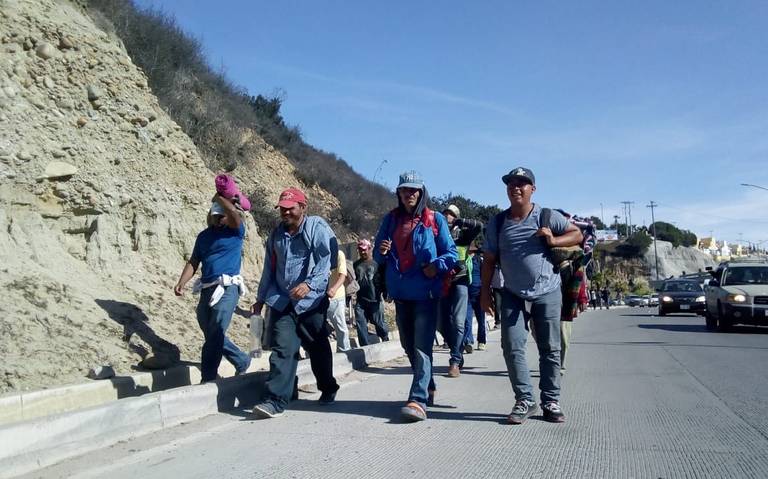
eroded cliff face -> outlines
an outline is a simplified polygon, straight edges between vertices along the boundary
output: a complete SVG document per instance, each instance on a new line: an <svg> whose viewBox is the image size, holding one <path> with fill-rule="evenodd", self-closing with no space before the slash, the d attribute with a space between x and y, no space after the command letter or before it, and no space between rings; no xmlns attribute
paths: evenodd
<svg viewBox="0 0 768 479"><path fill-rule="evenodd" d="M709 254L691 247L673 247L672 243L658 240L656 246L656 250L652 244L646 252L644 256L644 260L649 266L651 279L656 277L656 263L655 252L658 251L658 265L659 269L658 278L666 278L672 276L678 276L684 273L695 273L701 271L705 271L705 267L715 267L717 264L713 257Z"/></svg>
<svg viewBox="0 0 768 479"><path fill-rule="evenodd" d="M0 392L44 387L80 381L92 366L111 363L119 373L129 373L141 360L151 355L160 366L180 360L198 361L202 339L194 315L195 298L189 293L177 299L171 291L198 233L203 229L213 190L214 173L207 168L192 142L160 107L148 87L145 75L133 64L119 41L99 29L80 7L64 0L0 0L0 284L4 297L0 305ZM263 245L257 228L249 215L242 272L254 290L263 258ZM247 187L257 187L261 176L287 175L280 183L290 183L291 172L278 156L252 178L245 166L233 174ZM236 343L246 346L247 331L244 320L235 319L230 332ZM268 196L284 185L268 183L260 187ZM254 298L250 294L240 305L246 307Z"/></svg>

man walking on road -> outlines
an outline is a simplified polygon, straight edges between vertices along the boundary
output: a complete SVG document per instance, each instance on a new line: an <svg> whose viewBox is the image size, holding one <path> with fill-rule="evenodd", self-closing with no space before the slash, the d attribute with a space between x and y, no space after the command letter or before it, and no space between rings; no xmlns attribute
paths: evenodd
<svg viewBox="0 0 768 479"><path fill-rule="evenodd" d="M269 306L271 318L271 341L270 370L265 386L266 391L262 402L254 407L253 413L263 418L272 418L282 414L293 394L299 355L299 347L303 346L310 356L311 367L317 381L317 387L322 393L320 400L321 405L334 403L336 393L339 388L332 371L332 355L325 318L329 303L327 292L332 257L338 247L334 233L321 217L305 215L307 203L306 197L302 191L296 188L289 188L281 193L278 204L282 223L270 234L266 247L265 261L253 314L260 314L265 303Z"/></svg>
<svg viewBox="0 0 768 479"><path fill-rule="evenodd" d="M507 420L512 424L521 424L537 411L526 356L527 329L525 315L526 303L530 304L528 315L535 326L536 341L539 353L540 382L539 387L544 419L553 422L564 422L565 418L560 406L560 320L562 300L559 276L549 258L551 248L581 244L582 235L578 227L570 223L557 211L542 208L530 201L536 188L534 174L530 169L520 167L501 177L506 186L511 207L490 220L486 228L482 273L481 302L483 309L490 314L494 312L491 284L495 264L500 263L505 282L502 292L501 319L502 348L516 402Z"/></svg>
<svg viewBox="0 0 768 479"><path fill-rule="evenodd" d="M359 346L365 346L369 344L367 322L374 323L377 335L381 341L389 341L388 329L384 319L383 300L383 283L379 266L372 258L372 243L366 239L361 239L357 245L360 258L354 263L355 274L358 280L359 288L356 296L355 311L355 319Z"/></svg>
<svg viewBox="0 0 768 479"><path fill-rule="evenodd" d="M457 258L456 247L451 237L445 216L427 208L428 194L421 176L413 170L401 175L397 189L398 206L384 217L376 235L374 257L378 263L385 265L385 283L389 297L395 301L397 322L401 344L409 359L414 374L407 403L400 411L406 421L420 421L426 419L427 406L433 402L436 388L433 377L432 348L435 337L438 309L438 302L442 288L443 278L454 265Z"/></svg>
<svg viewBox="0 0 768 479"><path fill-rule="evenodd" d="M458 259L451 273L450 284L447 291L439 303L439 320L442 324L442 332L450 349L448 377L457 378L464 363L463 353L472 353L472 344L468 345L465 350L466 320L469 301L468 290L470 281L471 261L467 253L469 246L480 233L483 225L480 221L461 218L459 207L451 204L442 212L449 226L450 232L457 249Z"/></svg>
<svg viewBox="0 0 768 479"><path fill-rule="evenodd" d="M345 282L348 274L346 257L343 251L337 248L335 262L336 266L331 271L331 275L329 281L327 294L329 299L329 305L327 313L327 318L333 326L336 334L337 352L345 352L351 349L349 337L349 333L345 315L346 309L346 299Z"/></svg>

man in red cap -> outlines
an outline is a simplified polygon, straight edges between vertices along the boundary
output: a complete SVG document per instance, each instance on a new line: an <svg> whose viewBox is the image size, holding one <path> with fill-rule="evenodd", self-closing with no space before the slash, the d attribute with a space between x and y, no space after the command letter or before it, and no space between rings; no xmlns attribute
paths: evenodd
<svg viewBox="0 0 768 479"><path fill-rule="evenodd" d="M270 369L265 386L266 391L262 402L254 406L253 413L263 418L270 418L282 415L292 396L298 361L299 346L303 346L310 356L312 370L317 380L317 387L322 393L320 400L321 405L334 403L336 393L339 388L332 371L332 355L325 318L329 303L326 292L333 258L338 247L334 232L321 217L306 215L307 200L305 195L299 188L289 188L281 192L277 206L280 210L281 222L272 232L267 240L264 266L253 310L254 314L260 314L265 303L270 309L271 344Z"/></svg>

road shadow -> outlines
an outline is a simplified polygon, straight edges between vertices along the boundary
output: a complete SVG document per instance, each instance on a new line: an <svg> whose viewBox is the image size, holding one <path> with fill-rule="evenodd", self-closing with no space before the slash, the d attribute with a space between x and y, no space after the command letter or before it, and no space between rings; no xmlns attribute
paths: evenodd
<svg viewBox="0 0 768 479"><path fill-rule="evenodd" d="M746 334L768 334L768 328L764 327L757 326L739 325L735 325L737 326L732 326L730 331L723 334L737 333Z"/></svg>
<svg viewBox="0 0 768 479"><path fill-rule="evenodd" d="M705 324L665 324L641 324L637 326L642 329L653 329L677 332L691 332L712 334L718 332L707 330ZM719 332L722 334L730 334L734 333L749 334L768 334L768 328L756 326L738 325L736 326L732 326L730 332Z"/></svg>
<svg viewBox="0 0 768 479"><path fill-rule="evenodd" d="M699 325L697 324L661 324L642 324L638 325L639 328L644 329L649 329L669 331L678 332L702 332L709 333L704 324Z"/></svg>
<svg viewBox="0 0 768 479"><path fill-rule="evenodd" d="M405 405L403 401L350 400L339 399L332 405L321 405L315 400L307 400L301 399L290 403L288 411L293 410L322 413L346 414L385 419L388 424L401 424L408 423L400 417L400 408ZM506 415L491 413L461 412L454 412L442 410L454 407L446 405L436 405L427 412L429 420L471 421L494 422L498 423L506 419Z"/></svg>
<svg viewBox="0 0 768 479"><path fill-rule="evenodd" d="M482 376L495 377L507 377L508 375L507 371L505 370L492 371L488 370L481 370L479 368L465 368L461 370L462 374ZM535 374L539 371L531 371L531 374ZM474 369L479 369L475 371Z"/></svg>

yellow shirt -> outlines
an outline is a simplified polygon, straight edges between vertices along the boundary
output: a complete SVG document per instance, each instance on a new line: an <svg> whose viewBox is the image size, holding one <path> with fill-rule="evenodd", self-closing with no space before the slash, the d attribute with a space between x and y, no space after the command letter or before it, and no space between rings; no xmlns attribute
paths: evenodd
<svg viewBox="0 0 768 479"><path fill-rule="evenodd" d="M340 275L346 275L347 273L346 258L344 252L341 250L338 251L337 267L331 271L329 282L329 288L334 284ZM343 299L346 297L344 284L343 284L337 289L336 293L332 299Z"/></svg>

